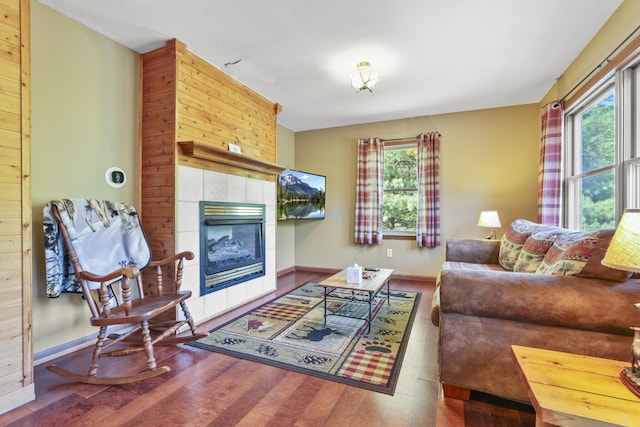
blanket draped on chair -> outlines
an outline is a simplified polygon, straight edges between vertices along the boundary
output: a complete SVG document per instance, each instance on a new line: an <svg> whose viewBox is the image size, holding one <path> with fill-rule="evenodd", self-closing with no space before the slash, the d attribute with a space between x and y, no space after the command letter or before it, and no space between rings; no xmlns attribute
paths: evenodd
<svg viewBox="0 0 640 427"><path fill-rule="evenodd" d="M55 204L69 233L74 249L85 270L98 275L105 275L119 268L129 265L136 265L141 269L147 266L151 259L151 253L134 207L126 203L88 199L60 199L44 205L43 216L47 296L51 298L58 297L62 292L81 293L82 289L72 267L56 222L51 213L51 206Z"/></svg>

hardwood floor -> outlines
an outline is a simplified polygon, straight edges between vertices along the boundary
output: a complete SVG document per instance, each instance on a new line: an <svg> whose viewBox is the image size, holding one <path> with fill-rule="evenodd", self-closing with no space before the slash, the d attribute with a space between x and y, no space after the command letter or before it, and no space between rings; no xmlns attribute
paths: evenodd
<svg viewBox="0 0 640 427"><path fill-rule="evenodd" d="M86 349L36 367L35 372L36 400L0 416L0 426L303 426L445 426L449 427L508 426L535 426L535 416L529 406L497 401L489 396L472 395L472 400L464 402L443 398L437 380L437 328L431 324L429 315L433 284L393 279L392 288L422 292L419 310L413 326L395 395L390 396L204 350L185 345L158 348L156 355L159 365L169 365L171 372L133 384L117 386L98 386L74 383L49 372L45 365L56 363L81 372L85 370L91 355ZM257 306L310 280L321 280L328 276L324 273L296 272L279 277L277 292L199 326L207 330L226 322L252 306ZM115 358L103 358L103 365L113 362ZM141 363L136 369L144 369L143 356L139 356Z"/></svg>

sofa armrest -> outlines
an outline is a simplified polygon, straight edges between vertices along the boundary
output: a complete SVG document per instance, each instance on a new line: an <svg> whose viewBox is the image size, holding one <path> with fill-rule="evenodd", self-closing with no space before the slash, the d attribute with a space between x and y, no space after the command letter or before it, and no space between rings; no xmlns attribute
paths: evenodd
<svg viewBox="0 0 640 427"><path fill-rule="evenodd" d="M440 297L441 322L445 321L448 313L508 320L626 335L632 334L628 326L637 323L638 315L633 303L640 301L640 280L630 280L619 282L570 276L524 273L443 269L441 272Z"/></svg>
<svg viewBox="0 0 640 427"><path fill-rule="evenodd" d="M452 261L482 264L498 264L498 258L500 247L500 240L477 239L448 239L446 242L446 261Z"/></svg>

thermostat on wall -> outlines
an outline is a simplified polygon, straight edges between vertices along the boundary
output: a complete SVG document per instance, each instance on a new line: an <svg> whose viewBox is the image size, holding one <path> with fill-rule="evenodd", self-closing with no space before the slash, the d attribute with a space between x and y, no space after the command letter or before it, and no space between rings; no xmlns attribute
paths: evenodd
<svg viewBox="0 0 640 427"><path fill-rule="evenodd" d="M106 170L105 177L107 183L111 186L115 188L120 188L125 184L126 180L126 175L124 171L120 168L116 167L112 167Z"/></svg>

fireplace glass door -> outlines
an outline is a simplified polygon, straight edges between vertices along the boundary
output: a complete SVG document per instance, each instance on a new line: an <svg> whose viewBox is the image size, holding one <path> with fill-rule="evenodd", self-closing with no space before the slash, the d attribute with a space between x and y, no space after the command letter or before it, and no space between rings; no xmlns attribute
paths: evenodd
<svg viewBox="0 0 640 427"><path fill-rule="evenodd" d="M211 208L212 201L201 209L202 216L201 231L201 294L205 294L231 286L264 275L264 210L263 205L257 205L259 209L227 209L231 207L251 207L255 205L239 205L226 203L222 205L225 209L221 211Z"/></svg>

